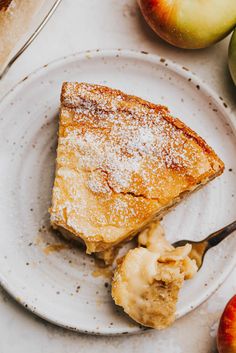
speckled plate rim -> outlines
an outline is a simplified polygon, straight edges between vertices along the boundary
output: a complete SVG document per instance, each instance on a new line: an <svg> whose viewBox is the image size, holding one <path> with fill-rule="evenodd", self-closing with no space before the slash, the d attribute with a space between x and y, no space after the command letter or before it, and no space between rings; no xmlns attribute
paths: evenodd
<svg viewBox="0 0 236 353"><path fill-rule="evenodd" d="M72 62L82 60L89 57L91 58L110 57L123 57L131 59L143 60L151 64L165 67L169 70L177 74L188 81L190 85L195 85L198 90L200 89L211 100L230 125L236 138L236 122L234 119L233 113L221 97L210 87L187 68L176 63L170 60L148 52L123 49L98 49L94 50L88 50L74 53L70 55L61 57L52 61L37 69L21 80L0 99L0 105L14 92L15 93L23 88L27 79L33 79L40 77L41 73L52 68L58 68L66 62ZM136 331L119 333L106 330L101 330L100 332L96 332L80 327L70 327L65 325L62 321L56 320L40 310L40 308L34 308L29 303L21 301L16 290L12 284L8 283L7 279L0 273L0 285L19 303L34 314L55 325L74 331L98 335L115 335L134 334L146 331L150 329L144 327L140 328L138 325ZM233 256L225 269L213 284L207 288L204 294L200 295L195 302L185 306L185 308L177 313L176 318L180 318L195 309L212 295L222 284L236 265L236 256Z"/></svg>

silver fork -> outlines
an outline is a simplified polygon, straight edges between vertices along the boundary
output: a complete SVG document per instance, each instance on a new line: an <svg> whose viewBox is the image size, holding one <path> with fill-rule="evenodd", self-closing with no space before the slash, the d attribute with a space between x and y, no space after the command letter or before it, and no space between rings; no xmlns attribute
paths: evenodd
<svg viewBox="0 0 236 353"><path fill-rule="evenodd" d="M204 239L200 241L184 240L177 241L171 245L175 247L183 246L187 244L187 243L192 245L192 249L189 255L191 259L195 259L199 270L202 266L205 255L208 250L217 245L226 238L232 233L236 230L236 221L234 221L234 222L211 234Z"/></svg>
<svg viewBox="0 0 236 353"><path fill-rule="evenodd" d="M52 16L55 11L62 0L56 0L51 8L40 24L36 29L34 32L21 48L18 51L11 59L8 63L4 68L2 72L0 72L0 80L3 78L10 68L19 57L29 46L38 35L41 31Z"/></svg>

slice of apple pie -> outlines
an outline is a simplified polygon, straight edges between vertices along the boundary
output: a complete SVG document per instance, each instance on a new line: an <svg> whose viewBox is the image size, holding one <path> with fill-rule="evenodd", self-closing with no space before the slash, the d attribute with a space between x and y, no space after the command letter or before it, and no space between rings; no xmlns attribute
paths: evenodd
<svg viewBox="0 0 236 353"><path fill-rule="evenodd" d="M52 205L50 211L52 225L67 236L82 240L86 244L88 253L104 251L123 241L131 238L146 226L152 220L162 216L169 208L182 199L184 195L194 190L222 173L224 168L223 163L205 141L178 119L173 118L166 107L150 103L137 97L125 94L118 90L102 86L83 83L68 83L63 84L61 96L61 107L56 172L53 190Z"/></svg>

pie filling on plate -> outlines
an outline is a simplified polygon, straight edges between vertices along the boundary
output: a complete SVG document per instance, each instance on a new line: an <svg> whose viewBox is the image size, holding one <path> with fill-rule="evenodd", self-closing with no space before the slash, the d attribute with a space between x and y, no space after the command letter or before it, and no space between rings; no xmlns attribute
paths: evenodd
<svg viewBox="0 0 236 353"><path fill-rule="evenodd" d="M165 212L185 196L222 173L225 165L207 143L193 131L178 119L172 117L166 106L157 105L108 87L85 83L65 82L62 87L58 145L57 152L56 171L50 212L52 226L58 229L67 237L82 241L86 245L87 253L96 253L98 257L109 254L116 247L143 231L139 237L142 246L128 252L117 267L112 284L112 295L116 303L122 307L136 321L147 326L158 328L166 327L173 321L178 293L185 279L192 277L196 270L196 265L188 256L192 246L174 249L164 240L163 235L157 237L145 232L149 223L162 217Z"/></svg>
<svg viewBox="0 0 236 353"><path fill-rule="evenodd" d="M195 260L191 260L188 256L191 250L191 245L188 244L182 247L175 248L168 243L164 236L164 233L159 223L152 223L148 228L141 232L138 238L139 247L131 250L122 258L114 274L112 285L112 296L116 304L122 306L127 314L136 321L143 325L158 329L162 329L172 324L175 318L175 313L179 290L182 286L185 279L189 279L193 277L197 271L197 266Z"/></svg>

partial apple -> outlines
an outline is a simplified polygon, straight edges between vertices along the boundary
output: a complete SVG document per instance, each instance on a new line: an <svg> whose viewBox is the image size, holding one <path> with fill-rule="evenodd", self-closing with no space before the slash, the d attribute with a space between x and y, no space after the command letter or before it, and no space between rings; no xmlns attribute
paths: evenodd
<svg viewBox="0 0 236 353"><path fill-rule="evenodd" d="M227 304L223 313L221 317L217 336L217 346L219 353L236 353L236 296L235 294Z"/></svg>
<svg viewBox="0 0 236 353"><path fill-rule="evenodd" d="M146 21L159 36L174 46L182 48L191 49L205 48L220 40L232 31L236 24L236 0L138 0L138 3Z"/></svg>
<svg viewBox="0 0 236 353"><path fill-rule="evenodd" d="M233 35L232 35L229 47L229 56L228 54L229 60L229 69L233 80L236 86L236 30L235 28Z"/></svg>

